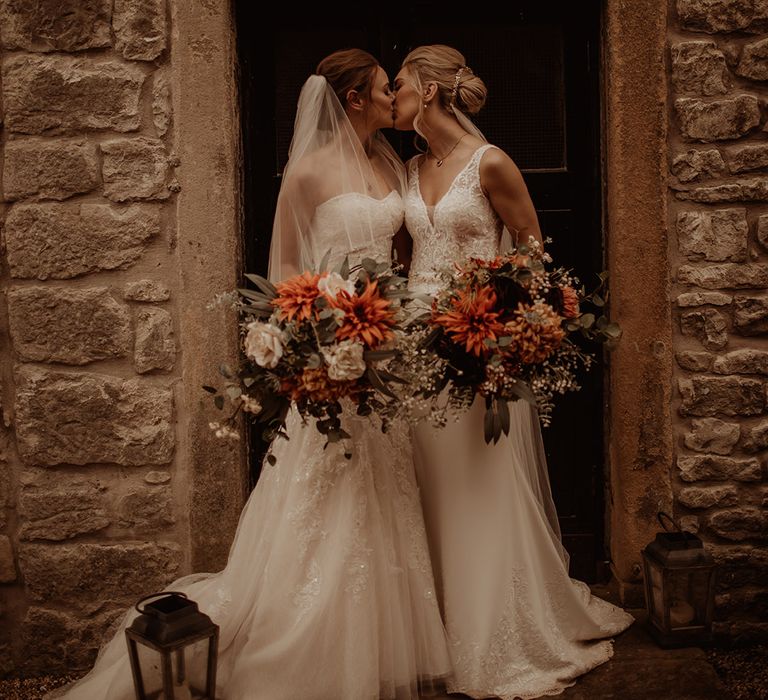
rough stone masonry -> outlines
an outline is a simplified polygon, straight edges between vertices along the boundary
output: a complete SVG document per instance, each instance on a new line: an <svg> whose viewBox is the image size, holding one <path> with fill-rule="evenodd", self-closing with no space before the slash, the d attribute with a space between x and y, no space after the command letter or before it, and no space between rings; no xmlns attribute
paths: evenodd
<svg viewBox="0 0 768 700"><path fill-rule="evenodd" d="M182 571L183 484L179 483L173 383L177 376L178 259L173 246L175 221L174 128L169 80L168 9L164 0L6 0L0 3L0 41L2 45L2 172L3 290L0 317L4 338L0 358L4 423L0 428L0 675L60 672L89 666L110 622L137 597L164 584Z"/></svg>
<svg viewBox="0 0 768 700"><path fill-rule="evenodd" d="M718 634L743 640L768 638L768 488L765 481L768 450L767 379L768 375L768 231L768 149L765 96L768 85L768 4L754 0L676 0L668 30L671 66L669 143L670 169L670 226L676 233L676 246L669 252L674 268L671 272L676 298L672 312L678 323L676 337L677 429L676 513L687 529L700 533L722 566L715 608Z"/></svg>

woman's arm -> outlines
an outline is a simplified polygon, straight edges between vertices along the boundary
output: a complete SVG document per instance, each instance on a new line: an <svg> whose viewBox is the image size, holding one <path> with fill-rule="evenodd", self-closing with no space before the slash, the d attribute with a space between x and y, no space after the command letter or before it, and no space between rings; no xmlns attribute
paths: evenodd
<svg viewBox="0 0 768 700"><path fill-rule="evenodd" d="M480 166L480 178L481 184L493 207L511 234L515 245L528 242L530 235L540 242L543 241L536 212L521 173L511 158L499 148L492 148L483 155Z"/></svg>

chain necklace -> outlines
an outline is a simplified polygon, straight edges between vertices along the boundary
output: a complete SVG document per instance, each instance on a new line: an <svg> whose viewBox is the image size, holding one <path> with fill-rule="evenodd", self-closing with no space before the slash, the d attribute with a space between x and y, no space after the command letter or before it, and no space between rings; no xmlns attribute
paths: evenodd
<svg viewBox="0 0 768 700"><path fill-rule="evenodd" d="M467 134L467 133L463 134L451 148L443 157L438 159L436 155L432 152L431 148L428 148L428 153L431 157L435 158L437 167L441 167L444 161L455 149Z"/></svg>

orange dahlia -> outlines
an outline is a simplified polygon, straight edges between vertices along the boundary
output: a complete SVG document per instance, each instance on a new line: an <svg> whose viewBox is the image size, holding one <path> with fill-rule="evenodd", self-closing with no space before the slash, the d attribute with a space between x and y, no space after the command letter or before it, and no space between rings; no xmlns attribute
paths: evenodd
<svg viewBox="0 0 768 700"><path fill-rule="evenodd" d="M464 290L456 297L450 300L454 310L433 317L433 322L440 324L457 344L464 344L467 352L472 353L479 357L486 349L484 342L486 339L495 340L504 333L504 327L499 320L499 313L492 311L497 301L496 293L489 287L482 287L476 290Z"/></svg>
<svg viewBox="0 0 768 700"><path fill-rule="evenodd" d="M330 379L327 374L326 367L313 368L304 368L301 374L294 378L283 380L282 389L283 393L290 393L290 398L294 401L300 401L306 399L316 402L331 402L351 393L353 382L335 381Z"/></svg>
<svg viewBox="0 0 768 700"><path fill-rule="evenodd" d="M510 351L516 353L522 363L535 364L543 361L558 347L565 336L565 332L561 326L562 318L547 304L539 302L532 305L519 304L514 314L514 318L505 324L505 333L513 338L513 343L508 347Z"/></svg>
<svg viewBox="0 0 768 700"><path fill-rule="evenodd" d="M278 296L272 300L272 304L281 310L283 318L289 321L295 320L300 321L308 319L317 314L313 304L320 294L318 287L319 275L306 271L302 274L290 278L276 285Z"/></svg>
<svg viewBox="0 0 768 700"><path fill-rule="evenodd" d="M381 298L377 286L377 282L368 282L365 291L360 295L354 294L350 295L346 290L339 291L335 299L330 299L330 305L345 312L335 336L338 341L349 339L361 341L369 348L374 348L381 343L393 337L394 314L390 309L390 303L385 299Z"/></svg>

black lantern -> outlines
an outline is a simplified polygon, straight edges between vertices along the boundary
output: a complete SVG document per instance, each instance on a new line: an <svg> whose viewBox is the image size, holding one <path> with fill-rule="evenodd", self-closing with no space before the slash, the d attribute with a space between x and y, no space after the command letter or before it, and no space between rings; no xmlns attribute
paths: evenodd
<svg viewBox="0 0 768 700"><path fill-rule="evenodd" d="M715 564L711 555L704 549L702 541L694 534L682 531L667 514L661 512L658 517L666 531L664 518L673 523L677 530L658 533L653 541L643 551L646 604L650 631L655 640L663 647L695 646L709 643L712 639L712 620L715 579Z"/></svg>
<svg viewBox="0 0 768 700"><path fill-rule="evenodd" d="M140 614L126 630L126 635L137 700L215 700L215 684L219 628L209 617L198 610L197 604L182 593L164 592L144 597L136 603L136 609ZM143 605L149 599L157 599Z"/></svg>

